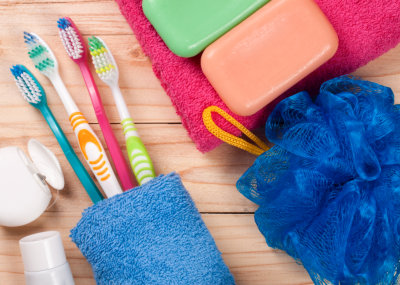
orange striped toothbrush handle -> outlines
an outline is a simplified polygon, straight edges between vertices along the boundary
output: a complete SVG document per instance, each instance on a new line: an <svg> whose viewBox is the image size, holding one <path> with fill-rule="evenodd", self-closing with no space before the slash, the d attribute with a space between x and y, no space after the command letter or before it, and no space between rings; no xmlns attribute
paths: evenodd
<svg viewBox="0 0 400 285"><path fill-rule="evenodd" d="M88 165L89 166L107 197L110 197L122 193L122 190L120 185L100 141L94 132L81 112L73 112L69 118L70 122L79 144L80 149Z"/></svg>

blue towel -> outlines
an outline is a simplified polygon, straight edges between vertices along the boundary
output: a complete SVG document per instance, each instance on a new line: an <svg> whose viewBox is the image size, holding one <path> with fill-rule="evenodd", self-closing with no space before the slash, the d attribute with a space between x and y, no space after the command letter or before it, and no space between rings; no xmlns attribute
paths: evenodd
<svg viewBox="0 0 400 285"><path fill-rule="evenodd" d="M158 284L203 284L208 285L227 284L234 284L234 280L190 196L182 184L179 176L174 173L164 176L160 176L141 186L124 193L102 201L84 211L81 219L77 225L71 232L72 239L92 266L97 284Z"/></svg>

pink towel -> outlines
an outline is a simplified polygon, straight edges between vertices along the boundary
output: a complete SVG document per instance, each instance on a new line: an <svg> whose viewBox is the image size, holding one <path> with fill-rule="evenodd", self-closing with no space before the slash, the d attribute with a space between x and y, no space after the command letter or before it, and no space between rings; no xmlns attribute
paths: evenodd
<svg viewBox="0 0 400 285"><path fill-rule="evenodd" d="M335 56L328 62L306 78L283 96L289 95L301 90L313 91L318 89L321 83L334 77L352 72L394 47L400 42L400 1L396 0L316 0L333 25L339 36L339 49ZM142 9L141 0L116 0L123 14L127 19L142 46L145 53L151 59L154 71L169 96L190 136L200 151L204 152L209 151L219 145L220 141L207 131L202 122L202 110L211 105L216 105L232 114L221 100L215 91L201 71L199 57L187 59L176 56L165 45L143 13ZM250 129L263 125L270 110L275 104L271 104L263 110L249 117L233 116ZM238 131L221 119L216 117L217 124L231 133L238 135Z"/></svg>

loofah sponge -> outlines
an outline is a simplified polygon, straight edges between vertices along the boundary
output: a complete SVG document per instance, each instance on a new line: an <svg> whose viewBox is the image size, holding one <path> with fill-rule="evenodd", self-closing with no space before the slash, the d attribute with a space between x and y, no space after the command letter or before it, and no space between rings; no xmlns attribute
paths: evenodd
<svg viewBox="0 0 400 285"><path fill-rule="evenodd" d="M345 75L322 84L319 95L314 103L306 92L299 93L280 102L268 118L265 129L267 138L276 145L258 157L255 163L237 182L237 188L245 196L260 206L255 215L255 219L269 246L284 250L303 264L316 284L399 284L400 248L400 105L394 105L394 96L390 88Z"/></svg>

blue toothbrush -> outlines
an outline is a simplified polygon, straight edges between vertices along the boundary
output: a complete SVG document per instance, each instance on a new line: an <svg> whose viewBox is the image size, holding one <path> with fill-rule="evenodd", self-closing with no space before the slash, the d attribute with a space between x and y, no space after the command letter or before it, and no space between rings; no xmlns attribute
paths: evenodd
<svg viewBox="0 0 400 285"><path fill-rule="evenodd" d="M10 69L15 79L17 85L25 100L41 112L60 145L67 159L87 192L93 203L97 203L103 199L103 196L77 156L56 120L47 104L46 95L41 85L28 69L22 65L15 65Z"/></svg>

